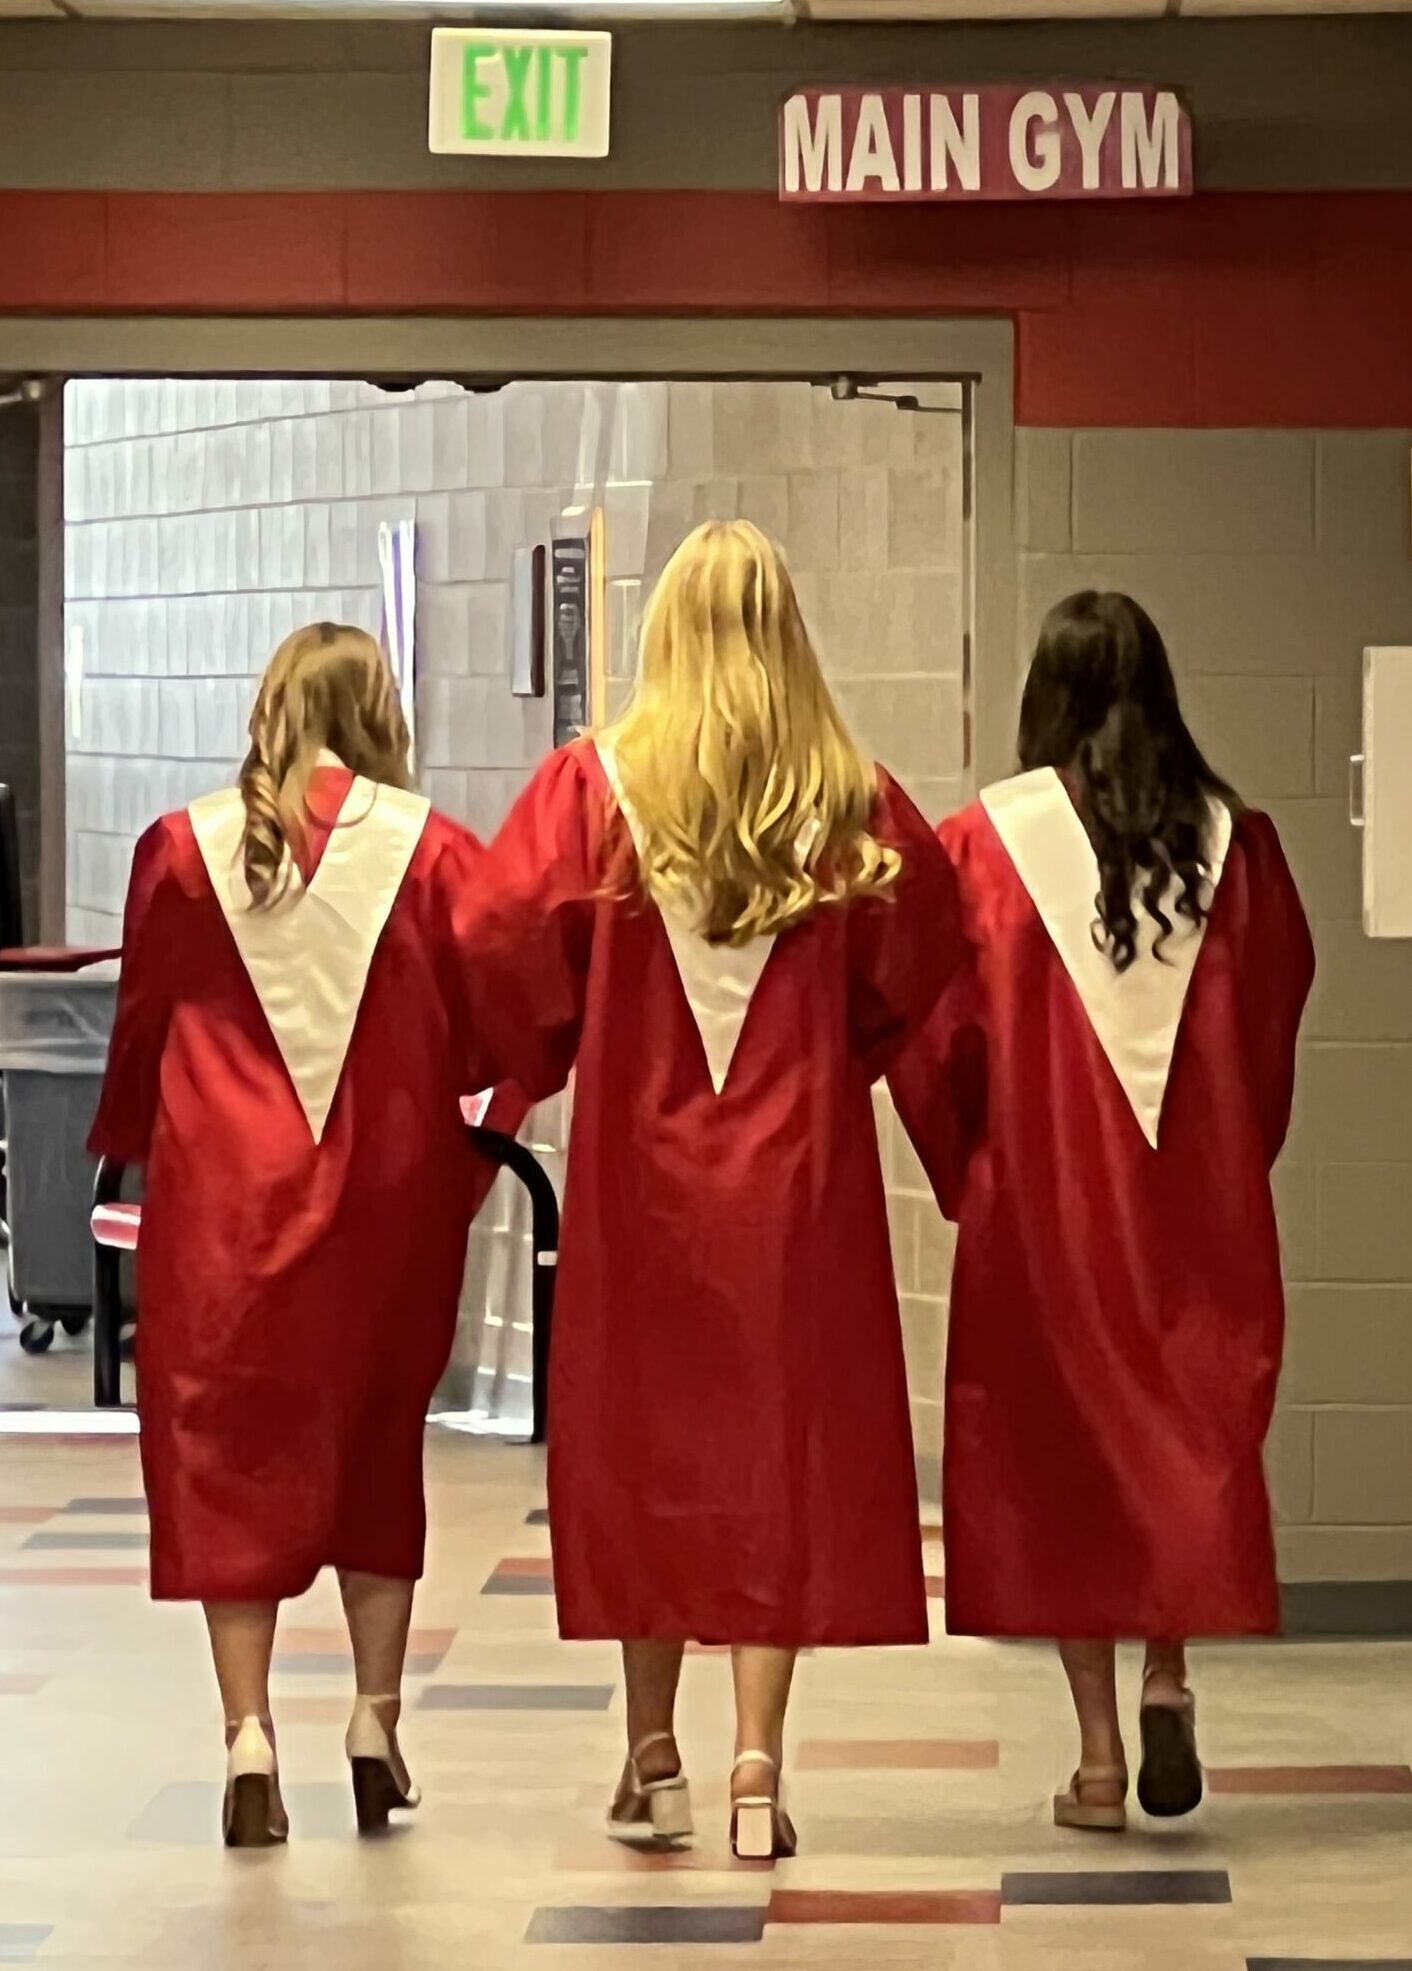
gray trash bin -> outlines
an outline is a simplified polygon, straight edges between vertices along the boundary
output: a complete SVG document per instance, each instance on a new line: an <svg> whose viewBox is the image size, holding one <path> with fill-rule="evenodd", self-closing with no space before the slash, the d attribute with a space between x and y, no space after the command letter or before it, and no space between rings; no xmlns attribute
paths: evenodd
<svg viewBox="0 0 1412 1971"><path fill-rule="evenodd" d="M9 1238L8 1278L11 1306L22 1323L21 1342L27 1352L40 1353L50 1345L56 1324L77 1335L91 1314L93 1266L89 1222L94 1167L85 1146L98 1101L114 1014L118 964L107 960L77 972L0 972L0 1064L6 1124Z"/></svg>

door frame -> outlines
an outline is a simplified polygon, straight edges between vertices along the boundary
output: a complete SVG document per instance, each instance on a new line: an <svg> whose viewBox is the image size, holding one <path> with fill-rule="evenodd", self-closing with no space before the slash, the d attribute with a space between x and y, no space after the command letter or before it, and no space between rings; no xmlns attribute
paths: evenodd
<svg viewBox="0 0 1412 1971"><path fill-rule="evenodd" d="M974 641L967 653L967 699L971 722L971 773L979 785L1010 770L1017 689L1014 394L1014 325L1001 318L928 319L860 317L178 317L160 316L0 317L0 372L33 376L276 376L359 377L386 383L442 378L492 388L511 380L830 380L841 375L869 381L953 381L966 385L967 453L966 509ZM46 816L62 813L63 720L46 720L42 783L61 795L44 803ZM48 919L56 903L65 849L50 820L40 841ZM61 612L49 610L40 658L42 678L63 679Z"/></svg>

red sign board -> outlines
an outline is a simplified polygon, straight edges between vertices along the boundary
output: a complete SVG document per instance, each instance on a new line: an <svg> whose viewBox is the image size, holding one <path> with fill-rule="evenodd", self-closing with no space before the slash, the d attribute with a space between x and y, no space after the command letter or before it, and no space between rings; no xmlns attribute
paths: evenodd
<svg viewBox="0 0 1412 1971"><path fill-rule="evenodd" d="M1112 84L1055 84L1040 86L805 89L786 100L780 115L780 197L794 202L861 202L1187 197L1193 190L1191 123L1186 107L1174 90Z"/></svg>

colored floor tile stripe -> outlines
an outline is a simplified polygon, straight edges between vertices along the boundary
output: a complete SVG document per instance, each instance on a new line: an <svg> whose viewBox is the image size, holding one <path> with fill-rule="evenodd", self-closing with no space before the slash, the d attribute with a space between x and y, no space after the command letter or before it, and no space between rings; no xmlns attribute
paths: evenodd
<svg viewBox="0 0 1412 1971"><path fill-rule="evenodd" d="M1099 1905L1132 1907L1170 1905L1226 1904L1231 1901L1229 1878L1226 1871L1176 1870L1054 1873L1012 1873L1002 1876L1001 1896L1005 1907L1061 1907Z"/></svg>
<svg viewBox="0 0 1412 1971"><path fill-rule="evenodd" d="M554 1586L552 1579L543 1577L507 1574L498 1571L488 1578L481 1591L484 1596L507 1596L553 1598Z"/></svg>
<svg viewBox="0 0 1412 1971"><path fill-rule="evenodd" d="M614 1685L536 1685L444 1684L430 1686L420 1694L417 1705L418 1710L445 1711L573 1711L602 1712L610 1709L615 1693Z"/></svg>
<svg viewBox="0 0 1412 1971"><path fill-rule="evenodd" d="M311 1655L345 1654L349 1648L346 1630L334 1627L313 1627L292 1625L280 1628L277 1645L280 1655L306 1654ZM448 1653L457 1635L457 1630L412 1627L408 1640L409 1653L419 1655L432 1655L442 1659Z"/></svg>
<svg viewBox="0 0 1412 1971"><path fill-rule="evenodd" d="M41 1530L30 1535L22 1544L25 1551L145 1551L150 1543L146 1532L74 1532Z"/></svg>
<svg viewBox="0 0 1412 1971"><path fill-rule="evenodd" d="M549 1526L549 1515L547 1507L539 1507L531 1510L526 1517L525 1524L529 1526Z"/></svg>
<svg viewBox="0 0 1412 1971"><path fill-rule="evenodd" d="M0 1964L29 1963L52 1934L52 1927L46 1926L0 1923Z"/></svg>
<svg viewBox="0 0 1412 1971"><path fill-rule="evenodd" d="M145 1517L147 1513L146 1499L139 1497L85 1497L72 1500L63 1509L65 1514L73 1516L96 1517Z"/></svg>
<svg viewBox="0 0 1412 1971"><path fill-rule="evenodd" d="M43 1688L46 1680L43 1676L29 1674L0 1672L0 1697L9 1696L26 1696L33 1695Z"/></svg>
<svg viewBox="0 0 1412 1971"><path fill-rule="evenodd" d="M507 1577L540 1580L553 1580L553 1564L550 1556L510 1556L500 1561L495 1570L495 1578Z"/></svg>
<svg viewBox="0 0 1412 1971"><path fill-rule="evenodd" d="M0 1505L0 1525L40 1526L56 1516L57 1508L17 1505Z"/></svg>
<svg viewBox="0 0 1412 1971"><path fill-rule="evenodd" d="M799 1745L793 1761L798 1770L826 1771L841 1770L972 1770L995 1769L999 1763L999 1744L993 1740L918 1739L914 1740L806 1740Z"/></svg>
<svg viewBox="0 0 1412 1971"><path fill-rule="evenodd" d="M525 1936L528 1944L675 1945L760 1943L764 1933L765 1907L630 1907L580 1906L542 1908L535 1912Z"/></svg>
<svg viewBox="0 0 1412 1971"><path fill-rule="evenodd" d="M1336 1766L1209 1769L1206 1777L1212 1794L1263 1796L1340 1794L1347 1795L1412 1795L1412 1767L1401 1765Z"/></svg>
<svg viewBox="0 0 1412 1971"><path fill-rule="evenodd" d="M1001 1919L1001 1895L994 1891L874 1891L864 1892L775 1890L767 1909L766 1924L820 1925L973 1926L998 1924Z"/></svg>
<svg viewBox="0 0 1412 1971"><path fill-rule="evenodd" d="M146 1587L149 1577L146 1568L112 1568L69 1566L0 1568L0 1587L62 1587L67 1588L90 1587Z"/></svg>
<svg viewBox="0 0 1412 1971"><path fill-rule="evenodd" d="M272 1661L272 1671L279 1676L319 1677L344 1677L353 1675L354 1659L349 1650L324 1654L277 1652ZM440 1655L410 1652L403 1667L409 1678L424 1678L435 1674L444 1659Z"/></svg>

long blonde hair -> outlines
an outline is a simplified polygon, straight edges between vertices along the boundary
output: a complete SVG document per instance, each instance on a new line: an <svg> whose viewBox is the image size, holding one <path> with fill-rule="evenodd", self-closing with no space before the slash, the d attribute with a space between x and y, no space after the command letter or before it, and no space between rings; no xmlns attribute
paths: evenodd
<svg viewBox="0 0 1412 1971"><path fill-rule="evenodd" d="M869 832L876 787L874 769L858 752L828 692L781 553L753 524L710 522L690 534L671 559L645 612L636 692L626 713L601 736L612 757L623 803L633 817L641 886L655 900L690 916L709 942L737 946L800 923L819 906L887 887L901 860Z"/></svg>
<svg viewBox="0 0 1412 1971"><path fill-rule="evenodd" d="M333 753L354 772L380 784L405 787L409 784L409 736L391 669L376 640L358 628L323 621L294 632L277 648L264 673L249 724L251 745L241 771L240 788L246 815L242 843L243 869L255 910L277 905L289 887L293 858L305 839L308 784L322 750Z"/></svg>

